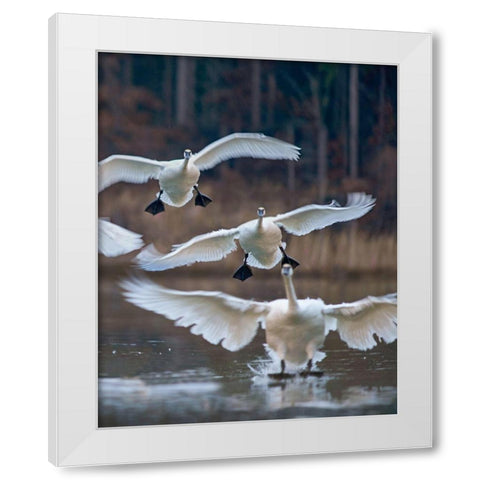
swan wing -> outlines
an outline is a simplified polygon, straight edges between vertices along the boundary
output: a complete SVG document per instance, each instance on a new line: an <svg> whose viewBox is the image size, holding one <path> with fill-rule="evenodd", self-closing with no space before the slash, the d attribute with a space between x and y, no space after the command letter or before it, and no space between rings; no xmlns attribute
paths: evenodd
<svg viewBox="0 0 480 480"><path fill-rule="evenodd" d="M122 155L112 155L99 162L98 167L98 191L100 192L111 185L121 181L132 183L145 183L151 179L158 179L160 173L167 162L162 162L138 156Z"/></svg>
<svg viewBox="0 0 480 480"><path fill-rule="evenodd" d="M300 148L278 139L270 137L257 133L234 133L218 140L210 144L200 151L192 156L192 159L199 170L204 170L209 169L224 161L235 158L247 157L252 158L277 159L290 160L298 160L300 153Z"/></svg>
<svg viewBox="0 0 480 480"><path fill-rule="evenodd" d="M185 265L190 265L196 262L208 262L221 260L236 249L237 245L235 241L238 235L238 229L220 230L197 236L185 243L178 245L174 245L172 251L167 254L162 254L156 250L153 244L146 247L140 252L136 258L137 263L142 269L150 271L161 271Z"/></svg>
<svg viewBox="0 0 480 480"><path fill-rule="evenodd" d="M304 235L309 233L314 230L318 230L338 222L343 222L359 218L363 216L375 206L375 199L370 195L363 193L353 193L348 195L347 204L342 207L335 200L327 205L318 205L314 204L304 206L287 213L275 216L272 220L278 225L282 227L289 233L297 235Z"/></svg>
<svg viewBox="0 0 480 480"><path fill-rule="evenodd" d="M220 343L222 347L230 351L237 351L252 341L258 329L258 323L262 322L269 310L269 304L245 300L219 292L201 291L184 292L165 288L145 278L134 278L121 282L121 286L124 290L123 294L128 301L139 307L162 315L171 320L175 321L175 326L191 327L190 332L196 335L200 335L209 342L216 345Z"/></svg>
<svg viewBox="0 0 480 480"><path fill-rule="evenodd" d="M98 222L98 252L108 257L114 257L128 253L139 248L143 247L144 243L142 239L142 235L131 231L112 223L106 219L100 218Z"/></svg>
<svg viewBox="0 0 480 480"><path fill-rule="evenodd" d="M393 342L397 337L397 298L396 293L379 297L370 296L355 302L326 306L323 313L336 319L336 329L334 324L328 323L328 330L338 330L341 339L346 342L349 347L364 350L372 348L378 344L373 334L387 343Z"/></svg>

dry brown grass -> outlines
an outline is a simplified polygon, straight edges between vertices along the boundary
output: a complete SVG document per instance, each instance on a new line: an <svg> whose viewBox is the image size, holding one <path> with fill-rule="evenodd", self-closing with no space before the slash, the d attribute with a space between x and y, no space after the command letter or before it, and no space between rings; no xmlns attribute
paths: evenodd
<svg viewBox="0 0 480 480"><path fill-rule="evenodd" d="M342 271L363 273L376 272L395 273L397 266L397 249L396 238L391 234L383 234L372 236L365 232L346 227L338 231L326 230L313 233L305 237L290 237L288 241L288 254L302 262L302 270L313 274L322 273L328 274L333 273L338 273Z"/></svg>
<svg viewBox="0 0 480 480"><path fill-rule="evenodd" d="M342 271L363 273L372 272L395 273L397 268L397 245L396 236L391 233L370 234L366 230L353 227L353 224L344 224L299 237L285 234L284 239L287 243L287 254L301 262L303 273L338 273ZM196 235L220 228L230 228L255 217L255 210L247 217L243 208L236 209L227 214L220 208L219 195L215 196L216 203L211 205L206 210L188 205L180 210L167 207L167 211L157 216L153 217L143 212L143 208L150 202L153 196L143 189L123 189L117 200L122 208L110 213L100 211L101 215L109 214L113 221L132 230L143 234L146 243L154 243L160 252L168 252L173 244L185 242ZM200 264L192 267L194 272L206 270L211 274L217 269L235 269L240 265L243 255L239 250L222 261L208 265ZM101 258L101 265L126 265L131 261L132 255L110 259Z"/></svg>
<svg viewBox="0 0 480 480"><path fill-rule="evenodd" d="M257 206L265 206L268 215L275 215L309 203L318 203L315 187L300 189L289 195L285 183L280 180L261 176L247 177L236 169L224 165L218 166L218 176L202 174L200 186L202 192L212 197L214 201L205 209L194 206L193 201L181 208L166 207L166 211L154 217L144 212L144 208L153 200L159 185L151 181L148 185L116 184L99 195L99 216L109 216L113 222L142 234L146 243L154 243L160 252L168 252L174 244L182 243L197 235L221 228L231 228L256 217ZM373 227L378 224L383 212L378 204L373 210L359 220L330 227L303 237L285 236L288 254L300 262L305 273L372 272L395 273L397 266L397 251L396 234L388 232L379 232ZM192 266L192 272L206 270L211 274L217 269L238 268L244 255L240 251L217 263ZM101 265L127 265L133 255L111 259L101 259ZM331 191L331 196L343 201L346 196Z"/></svg>

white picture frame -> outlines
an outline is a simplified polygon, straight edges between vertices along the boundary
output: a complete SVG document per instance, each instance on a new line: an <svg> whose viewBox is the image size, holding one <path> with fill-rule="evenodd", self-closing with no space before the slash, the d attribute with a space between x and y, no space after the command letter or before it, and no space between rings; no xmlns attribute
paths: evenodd
<svg viewBox="0 0 480 480"><path fill-rule="evenodd" d="M432 447L432 36L427 33L415 33L300 27L63 14L57 14L50 19L49 28L49 308L49 461L58 466L113 464L232 458ZM348 417L131 427L97 428L97 204L96 51L126 52L398 65L398 319L398 413L394 415L372 415Z"/></svg>

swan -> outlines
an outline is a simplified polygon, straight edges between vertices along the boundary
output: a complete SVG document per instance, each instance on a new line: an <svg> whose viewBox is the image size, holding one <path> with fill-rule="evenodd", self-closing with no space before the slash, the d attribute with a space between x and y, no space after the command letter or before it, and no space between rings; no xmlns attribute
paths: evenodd
<svg viewBox="0 0 480 480"><path fill-rule="evenodd" d="M143 247L144 243L140 234L131 231L112 223L107 218L99 218L98 223L98 251L102 254L108 257L114 257L128 253L132 251Z"/></svg>
<svg viewBox="0 0 480 480"><path fill-rule="evenodd" d="M275 378L285 378L293 375L285 372L286 366L298 368L305 366L302 375L321 375L319 371L312 371L314 354L322 347L329 332L337 330L341 339L351 348L365 350L373 348L381 340L391 344L397 337L397 298L395 293L379 297L370 296L354 302L328 306L320 299L298 299L292 282L293 266L284 263L281 270L287 298L266 302L242 299L221 292L195 291L190 292L167 289L145 278L133 278L124 280L120 283L125 299L138 307L160 314L175 322L176 326L190 327L191 333L202 336L207 341L231 351L239 350L251 342L257 333L259 323L265 329L267 346L280 358L280 372L269 375Z"/></svg>
<svg viewBox="0 0 480 480"><path fill-rule="evenodd" d="M167 161L159 161L138 156L122 155L114 154L99 162L98 183L99 192L113 184L122 181L133 183L145 183L151 179L155 179L159 182L160 190L155 201L147 206L146 211L154 215L164 211L164 203L176 207L180 207L186 204L193 196L193 190L197 193L195 200L195 205L205 207L212 201L208 196L201 194L198 188L198 182L201 171L209 169L226 160L241 157L293 160L298 161L300 148L281 140L256 133L233 133L210 144L194 155L190 149L184 150L184 158Z"/></svg>
<svg viewBox="0 0 480 480"><path fill-rule="evenodd" d="M294 268L299 265L297 261L285 254L286 245L282 241L282 235L281 226L288 233L296 235L305 235L314 230L321 229L334 223L356 219L364 215L374 207L375 199L370 195L363 193L354 193L348 195L346 206L342 207L338 202L334 201L326 205L307 205L283 214L272 217L265 217L265 208L260 206L257 210L258 218L231 229L222 229L197 236L183 244L175 245L170 253L163 255L151 244L144 248L137 256L135 260L142 269L150 271L161 271L198 262L219 261L235 250L237 246L236 239L245 253L242 266L234 273L233 277L242 281L250 278L253 274L250 266L266 269L272 268L280 262L290 264Z"/></svg>

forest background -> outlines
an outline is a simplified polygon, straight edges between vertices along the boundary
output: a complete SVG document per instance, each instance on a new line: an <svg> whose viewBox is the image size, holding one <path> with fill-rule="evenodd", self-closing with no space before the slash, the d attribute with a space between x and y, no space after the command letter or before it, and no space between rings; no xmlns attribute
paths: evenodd
<svg viewBox="0 0 480 480"><path fill-rule="evenodd" d="M168 252L173 244L185 242L195 235L220 228L230 228L254 218L259 205L266 207L267 215L275 215L309 203L325 203L334 198L344 204L348 192L366 191L378 199L375 208L360 220L327 228L304 237L286 236L288 254L301 261L303 272L314 274L349 273L396 273L397 177L397 69L393 66L366 65L127 54L98 53L98 160L115 153L137 155L163 160L182 158L185 147L197 152L211 142L233 132L260 132L295 144L301 148L301 157L298 163L252 159L238 159L225 162L201 175L200 190L215 201L205 209L194 207L193 201L180 209L171 208L154 218L143 211L158 190L158 182L151 181L148 186L120 183L99 194L99 215L110 217L113 222L144 235L146 243L154 242L160 251ZM193 265L191 272L214 272L239 266L241 258L239 254L230 256L222 263ZM125 264L131 260L131 255L114 259L101 258L100 265L105 267Z"/></svg>

